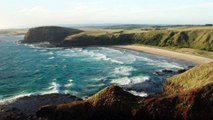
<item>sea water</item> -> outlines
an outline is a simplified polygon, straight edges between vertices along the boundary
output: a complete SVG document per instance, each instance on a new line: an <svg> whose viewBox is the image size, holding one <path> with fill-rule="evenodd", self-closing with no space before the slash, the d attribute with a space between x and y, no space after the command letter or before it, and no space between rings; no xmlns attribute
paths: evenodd
<svg viewBox="0 0 213 120"><path fill-rule="evenodd" d="M50 48L36 47L36 45L18 44L15 41L23 39L24 36L0 36L0 101L9 100L28 95L37 94L63 93L70 94L80 97L85 97L90 96L107 86L111 84L115 84L124 88L128 91L136 95L145 96L156 93L161 92L163 83L166 78L163 76L157 76L154 72L166 69L176 71L187 67L188 63L167 58L149 54L127 50L104 47L73 48Z"/></svg>

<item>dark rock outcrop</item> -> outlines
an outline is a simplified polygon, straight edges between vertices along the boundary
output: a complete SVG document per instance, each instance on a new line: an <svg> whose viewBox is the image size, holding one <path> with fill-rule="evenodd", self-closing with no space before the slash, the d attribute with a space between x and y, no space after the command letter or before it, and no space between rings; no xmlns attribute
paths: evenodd
<svg viewBox="0 0 213 120"><path fill-rule="evenodd" d="M25 36L24 41L23 39L22 43L32 43L45 42L49 42L53 44L57 44L63 41L65 38L66 37L70 35L80 33L81 31L77 29L68 28L52 26L43 26L45 27L41 27L33 28L29 29L26 35Z"/></svg>
<svg viewBox="0 0 213 120"><path fill-rule="evenodd" d="M81 99L74 96L63 94L48 94L46 95L39 95L29 96L17 99L16 101L9 103L5 103L4 105L0 105L1 110L0 111L0 120L10 119L19 120L19 119L22 120L31 117L36 117L34 116L37 110L41 107L45 105L55 105L59 104L66 103L78 100L82 100Z"/></svg>

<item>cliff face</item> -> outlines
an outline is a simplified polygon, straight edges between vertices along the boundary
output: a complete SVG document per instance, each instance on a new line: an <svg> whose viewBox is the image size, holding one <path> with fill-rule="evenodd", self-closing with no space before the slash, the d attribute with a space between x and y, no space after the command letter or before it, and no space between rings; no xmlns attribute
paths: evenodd
<svg viewBox="0 0 213 120"><path fill-rule="evenodd" d="M138 119L153 120L165 119L172 120L201 120L199 119L212 120L213 118L213 88L212 69L208 70L209 68L213 68L213 63L209 63L204 65L193 68L186 72L168 79L170 81L180 76L182 81L185 81L184 86L191 86L191 82L186 82L189 79L187 75L194 74L194 70L195 71L203 70L208 73L204 75L211 75L204 77L198 77L201 79L195 79L196 83L199 83L207 78L209 82L205 84L195 84L196 87L187 87L187 89L181 89L174 92L182 83L178 82L172 84L165 84L164 91L165 92L160 95L148 98L142 98L134 96L131 94L116 86L110 86L106 88L98 93L87 99L82 101L73 102L65 104L61 104L54 106L47 106L41 107L37 114L40 119L57 120L70 120L68 119L77 120L86 120L90 119L97 120L101 119L110 120L120 119L129 120L140 120ZM203 76L199 72L196 76Z"/></svg>
<svg viewBox="0 0 213 120"><path fill-rule="evenodd" d="M24 40L21 42L26 43L32 43L43 42L47 42L54 43L55 44L60 42L63 41L66 36L79 33L82 31L75 29L67 28L52 26L43 26L45 27L41 27L33 28L29 29L26 35L25 36Z"/></svg>

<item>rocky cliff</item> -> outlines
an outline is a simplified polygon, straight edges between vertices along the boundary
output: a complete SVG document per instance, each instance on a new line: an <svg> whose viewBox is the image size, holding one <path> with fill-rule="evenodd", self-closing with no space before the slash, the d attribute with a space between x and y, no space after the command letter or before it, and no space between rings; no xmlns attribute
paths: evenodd
<svg viewBox="0 0 213 120"><path fill-rule="evenodd" d="M26 43L32 43L45 42L49 42L53 44L56 44L62 42L65 38L66 36L79 33L82 31L75 29L67 28L52 26L43 26L45 27L41 27L33 28L29 29L25 36L24 40L21 42Z"/></svg>

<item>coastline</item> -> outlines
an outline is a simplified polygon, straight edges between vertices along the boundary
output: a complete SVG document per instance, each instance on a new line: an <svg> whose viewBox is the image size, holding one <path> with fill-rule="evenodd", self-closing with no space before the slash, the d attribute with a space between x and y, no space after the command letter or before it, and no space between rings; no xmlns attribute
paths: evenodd
<svg viewBox="0 0 213 120"><path fill-rule="evenodd" d="M167 57L171 58L185 61L195 63L193 64L198 64L198 65L207 63L212 62L213 62L213 59L202 57L194 55L182 53L177 52L173 51L166 50L152 47L145 46L133 45L115 45L117 46L113 46L111 47L118 48L127 49L136 51L141 52L157 55L164 56L162 57Z"/></svg>

